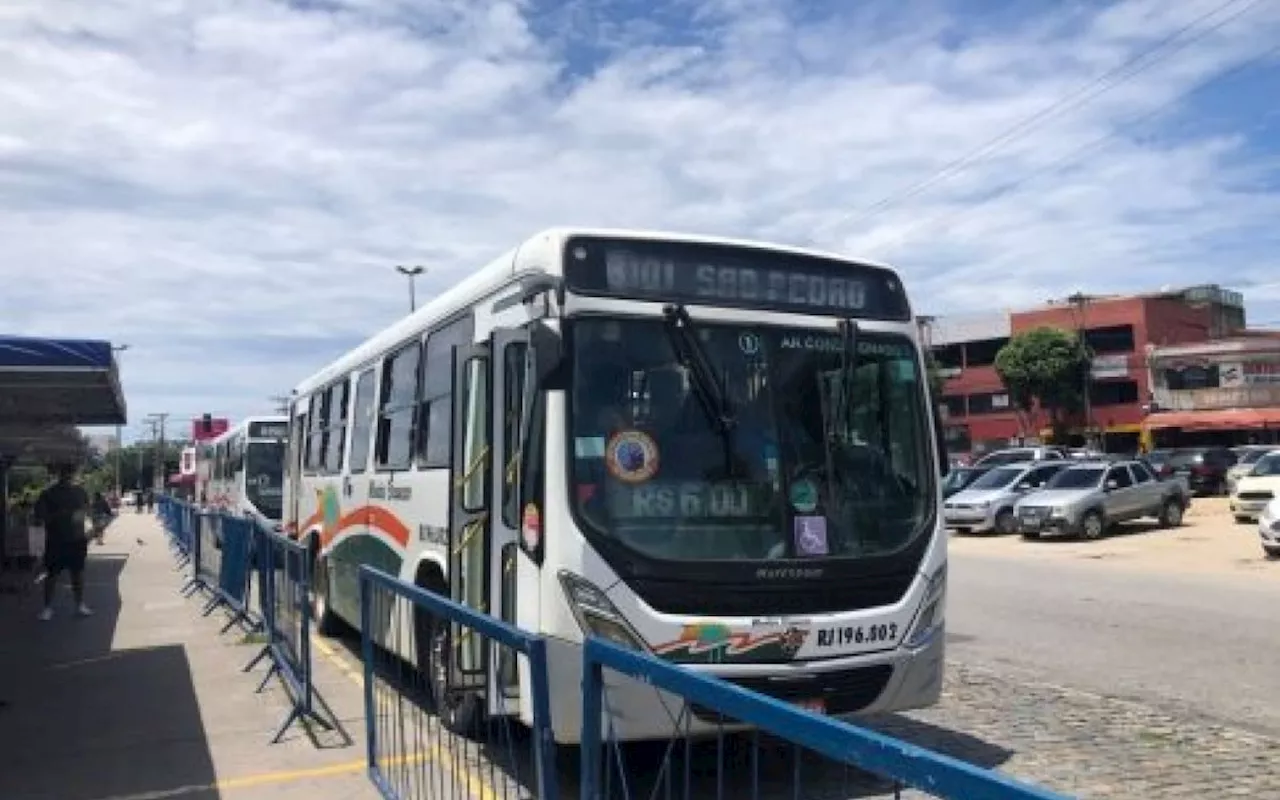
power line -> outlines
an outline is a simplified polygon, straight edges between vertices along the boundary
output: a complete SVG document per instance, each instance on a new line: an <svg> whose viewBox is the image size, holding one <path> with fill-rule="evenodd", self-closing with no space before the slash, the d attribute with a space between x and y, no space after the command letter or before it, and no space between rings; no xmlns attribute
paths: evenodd
<svg viewBox="0 0 1280 800"><path fill-rule="evenodd" d="M1155 117L1190 94L1247 69L1280 53L1280 45L1210 78L1152 109L1123 122L1108 133L1068 152L1063 156L1050 162L999 188L984 198L956 211L948 212L921 220L908 226L891 243L902 241L908 234L922 227L955 220L967 216L1036 178L1055 172L1076 161L1082 156L1116 138L1125 132Z"/></svg>
<svg viewBox="0 0 1280 800"><path fill-rule="evenodd" d="M858 222L897 202L916 196L995 152L1003 145L1011 144L1039 127L1036 123L1059 115L1058 111L1074 109L1135 77L1161 60L1189 46L1238 18L1262 0L1250 0L1244 7L1193 37L1175 45L1175 40L1201 23L1241 0L1227 0L1219 5L1088 83L1020 121L991 140L946 165L929 177L898 192L885 197L861 210L824 224L824 228L848 222ZM1174 48L1161 53L1162 48Z"/></svg>

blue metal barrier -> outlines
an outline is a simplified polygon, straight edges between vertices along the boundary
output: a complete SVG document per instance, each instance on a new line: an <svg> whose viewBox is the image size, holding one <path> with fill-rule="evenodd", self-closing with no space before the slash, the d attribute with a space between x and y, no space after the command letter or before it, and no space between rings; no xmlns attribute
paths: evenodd
<svg viewBox="0 0 1280 800"><path fill-rule="evenodd" d="M246 557L256 563L258 573L259 601L267 639L266 645L242 670L248 672L264 659L270 659L270 668L256 691L262 691L273 675L280 674L292 698L292 709L271 741L278 742L291 724L306 717L328 730L333 726L314 710L315 693L313 685L310 628L310 562L308 548L256 524L251 526L252 546Z"/></svg>
<svg viewBox="0 0 1280 800"><path fill-rule="evenodd" d="M559 800L544 639L363 564L358 575L360 584L368 775L386 800L413 798L533 797ZM514 719L504 714L488 720L482 712L486 692L501 692L503 701L516 702L518 655L527 659L532 698L532 731L527 748L518 748ZM423 685L428 672L407 662L407 658L436 660L449 659L438 667L455 676L445 697L433 698L430 688ZM496 665L502 686L480 689L486 664Z"/></svg>
<svg viewBox="0 0 1280 800"><path fill-rule="evenodd" d="M250 564L253 539L254 521L221 514L216 516L216 527L220 534L221 546L218 551L218 569L216 583L208 587L212 596L202 613L207 616L220 606L226 606L233 614L220 633L224 633L236 624L246 623L251 630L257 630L259 626L250 613L248 606L250 582Z"/></svg>
<svg viewBox="0 0 1280 800"><path fill-rule="evenodd" d="M795 747L791 792L799 794L804 751L816 753L833 763L889 779L893 786L861 787L897 790L906 785L937 797L970 800L1064 800L1064 796L874 731L799 708L785 702L593 637L583 647L583 714L581 746L581 799L594 800L612 797L615 784L623 796L638 796L637 787L627 785L628 779L651 779L655 796L665 781L665 797L762 797L762 781L774 782L788 771L785 764L770 764L765 777L760 773L761 747L751 752L752 769L743 769L737 764L726 767L726 727L751 726L750 736L772 735ZM710 736L720 745L713 759L698 759L716 765L712 775L695 774L687 754L682 792L672 793L677 780L668 757L658 770L629 770L623 765L624 755L616 742L604 742L605 726L613 727L607 712L604 673L606 668L681 698L680 720L684 720L684 731L673 731L672 744L682 741L688 754L690 746L688 719L692 715L717 718L721 729ZM777 756L778 748L767 748L769 755ZM664 702L655 691L655 703ZM840 796L849 796L847 784ZM764 787L772 794L776 787Z"/></svg>

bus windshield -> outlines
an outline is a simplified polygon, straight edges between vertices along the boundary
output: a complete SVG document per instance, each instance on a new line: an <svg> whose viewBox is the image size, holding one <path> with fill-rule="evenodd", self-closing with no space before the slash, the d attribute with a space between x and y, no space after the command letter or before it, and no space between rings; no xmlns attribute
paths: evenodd
<svg viewBox="0 0 1280 800"><path fill-rule="evenodd" d="M251 441L247 444L244 465L244 476L247 500L262 514L269 519L278 520L282 519L283 503L283 472L285 453L285 443L274 441Z"/></svg>
<svg viewBox="0 0 1280 800"><path fill-rule="evenodd" d="M936 476L917 350L906 337L862 332L849 341L833 332L693 322L688 333L708 368L690 369L687 346L681 353L664 320L584 318L572 322L572 482L577 515L588 532L650 558L677 561L844 557L891 554L909 545L932 518ZM698 386L714 380L714 392Z"/></svg>

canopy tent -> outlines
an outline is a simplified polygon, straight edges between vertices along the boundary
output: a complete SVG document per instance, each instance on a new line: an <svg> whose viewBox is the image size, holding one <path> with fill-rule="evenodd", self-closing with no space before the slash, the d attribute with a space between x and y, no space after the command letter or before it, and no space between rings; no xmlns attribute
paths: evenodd
<svg viewBox="0 0 1280 800"><path fill-rule="evenodd" d="M68 459L78 460L84 453L75 426L121 425L126 423L126 409L113 350L109 342L93 340L70 340L0 335L0 459L11 463L16 460L34 463Z"/></svg>

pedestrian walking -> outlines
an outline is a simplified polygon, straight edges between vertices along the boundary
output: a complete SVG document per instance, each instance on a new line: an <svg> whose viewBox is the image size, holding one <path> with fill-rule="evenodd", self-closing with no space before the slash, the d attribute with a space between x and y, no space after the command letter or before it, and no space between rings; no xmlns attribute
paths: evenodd
<svg viewBox="0 0 1280 800"><path fill-rule="evenodd" d="M49 620L54 616L53 602L55 598L58 575L64 571L69 573L77 614L84 617L93 613L84 600L84 571L88 549L88 537L85 526L86 516L90 510L90 500L85 490L74 482L76 468L71 465L62 465L57 468L57 480L40 494L34 509L34 518L45 530L45 552L44 607L38 616L42 620Z"/></svg>
<svg viewBox="0 0 1280 800"><path fill-rule="evenodd" d="M94 493L91 506L92 526L92 537L98 546L104 545L104 537L106 529L114 517L114 512L107 498L100 491Z"/></svg>

